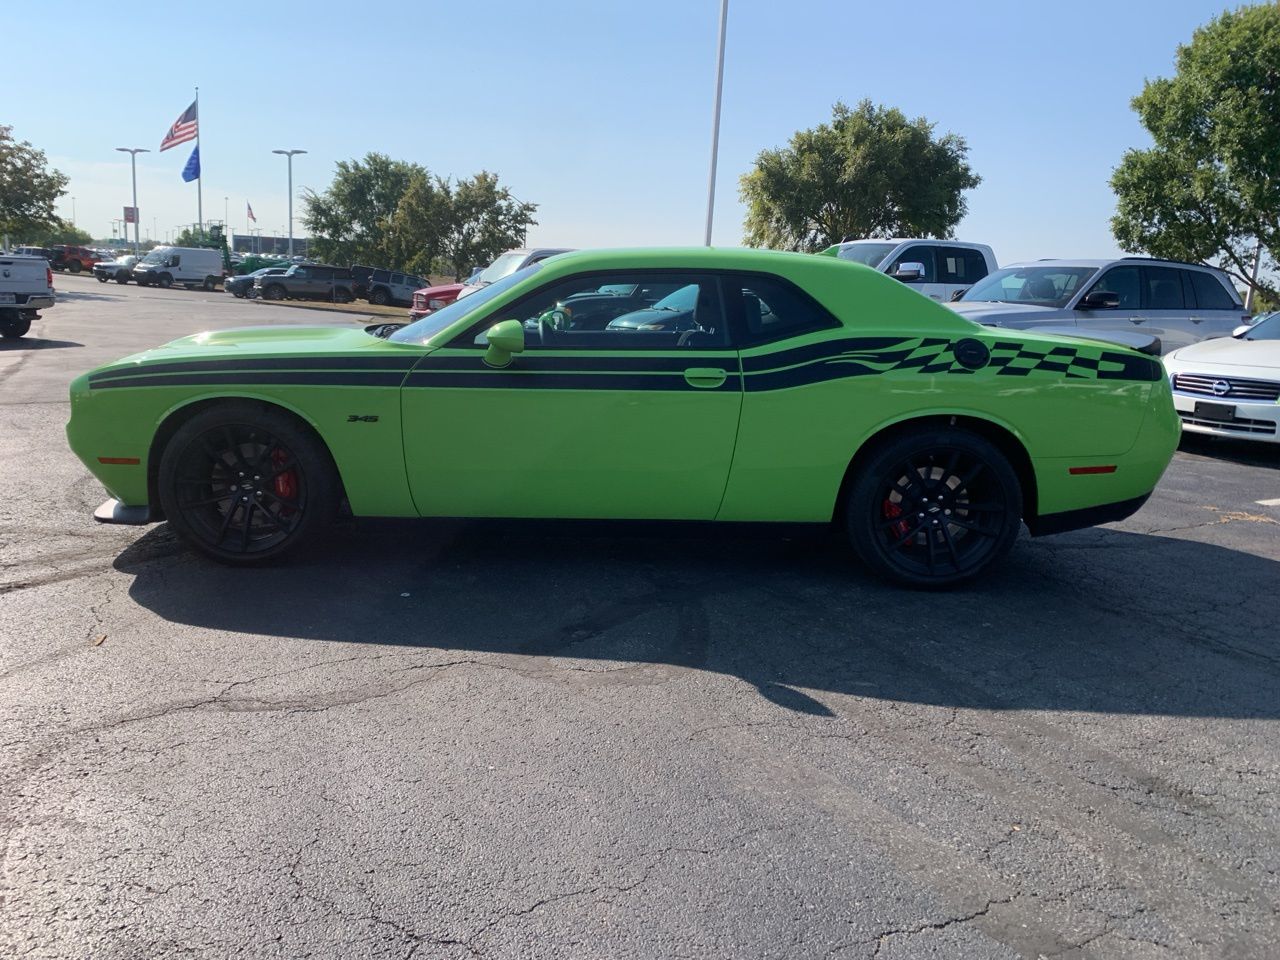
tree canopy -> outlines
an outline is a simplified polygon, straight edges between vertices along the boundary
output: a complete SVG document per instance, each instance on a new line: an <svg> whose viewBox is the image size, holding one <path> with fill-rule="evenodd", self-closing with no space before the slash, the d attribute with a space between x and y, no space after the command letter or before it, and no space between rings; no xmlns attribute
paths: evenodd
<svg viewBox="0 0 1280 960"><path fill-rule="evenodd" d="M834 105L832 121L794 134L785 148L760 151L753 168L740 179L740 195L747 208L744 241L749 245L808 251L818 250L849 237L926 236L948 238L967 210L963 193L982 182L968 165L966 140L952 133L935 138L934 125L922 117L909 121L901 111L862 101L852 109L839 102Z"/></svg>
<svg viewBox="0 0 1280 960"><path fill-rule="evenodd" d="M1253 258L1260 241L1265 252L1264 265L1273 268L1280 255L1280 6L1271 3L1227 12L1196 31L1189 44L1178 47L1175 76L1148 81L1131 104L1155 143L1151 148L1126 151L1110 182L1117 196L1117 211L1112 221L1113 232L1122 249L1166 258L1218 264L1246 286L1251 285ZM1255 288L1275 300L1275 285L1262 278Z"/></svg>
<svg viewBox="0 0 1280 960"><path fill-rule="evenodd" d="M318 257L340 263L362 262L423 274L438 271L459 276L473 266L487 263L504 250L524 244L528 227L535 224L536 205L515 200L493 172L484 171L457 182L435 175L419 164L393 160L383 154L371 153L362 160L340 161L332 185L322 193L311 191L304 196L304 223L312 233L312 252Z"/></svg>
<svg viewBox="0 0 1280 960"><path fill-rule="evenodd" d="M55 212L55 201L66 192L68 178L57 170L49 168L45 154L26 141L15 141L11 126L0 125L0 236L7 234L16 239L35 241L36 236L63 225Z"/></svg>

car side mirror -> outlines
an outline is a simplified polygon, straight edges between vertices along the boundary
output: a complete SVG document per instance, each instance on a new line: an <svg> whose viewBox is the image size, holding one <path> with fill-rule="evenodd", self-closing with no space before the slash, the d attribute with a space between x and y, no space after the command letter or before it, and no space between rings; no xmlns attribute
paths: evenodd
<svg viewBox="0 0 1280 960"><path fill-rule="evenodd" d="M1238 339L1242 338L1252 329L1252 325L1248 324L1243 324L1233 329L1231 336Z"/></svg>
<svg viewBox="0 0 1280 960"><path fill-rule="evenodd" d="M525 346L524 325L518 320L513 319L500 322L489 329L486 335L488 346L484 358L486 365L499 368L507 366L511 361L513 355L524 352Z"/></svg>
<svg viewBox="0 0 1280 960"><path fill-rule="evenodd" d="M923 263L917 262L902 262L898 267L896 271L892 274L893 278L905 283L915 282L921 280L925 274L925 268Z"/></svg>
<svg viewBox="0 0 1280 960"><path fill-rule="evenodd" d="M1113 309L1120 306L1120 298L1117 293L1109 291L1092 291L1083 297L1079 304L1081 309Z"/></svg>

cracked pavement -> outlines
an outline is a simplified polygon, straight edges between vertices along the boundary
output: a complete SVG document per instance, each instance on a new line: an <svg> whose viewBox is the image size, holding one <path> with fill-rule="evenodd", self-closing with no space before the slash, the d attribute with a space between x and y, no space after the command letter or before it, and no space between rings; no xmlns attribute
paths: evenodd
<svg viewBox="0 0 1280 960"><path fill-rule="evenodd" d="M252 571L226 570L181 550L166 527L99 527L89 515L105 495L65 447L66 383L99 362L201 329L267 323L337 323L343 318L194 292L141 290L59 276L61 300L23 340L0 347L0 638L0 956L36 958L733 958L1269 958L1280 940L1280 641L1273 606L1280 575L1280 509L1255 502L1280 496L1280 451L1187 439L1151 503L1126 523L1018 544L1009 563L977 588L938 596L892 590L864 576L836 542L733 535L672 539L456 523L351 522L298 562Z"/></svg>

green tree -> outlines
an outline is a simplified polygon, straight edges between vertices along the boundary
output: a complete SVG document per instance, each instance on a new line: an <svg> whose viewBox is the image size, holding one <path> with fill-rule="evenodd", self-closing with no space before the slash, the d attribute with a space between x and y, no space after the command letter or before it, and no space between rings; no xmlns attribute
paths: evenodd
<svg viewBox="0 0 1280 960"><path fill-rule="evenodd" d="M1127 251L1222 266L1242 284L1276 299L1275 283L1252 279L1254 257L1260 243L1266 267L1273 268L1280 253L1280 5L1267 4L1227 12L1195 31L1190 42L1177 48L1175 76L1148 81L1131 104L1155 143L1150 149L1128 149L1110 180L1117 197L1117 211L1111 222L1116 241Z"/></svg>
<svg viewBox="0 0 1280 960"><path fill-rule="evenodd" d="M49 246L55 244L82 245L90 245L94 243L94 239L90 233L75 227L66 221L59 219L55 225L36 232L28 237L30 243L39 246Z"/></svg>
<svg viewBox="0 0 1280 960"><path fill-rule="evenodd" d="M507 188L500 186L498 176L488 171L481 172L450 187L446 228L440 239L440 255L455 280L459 280L474 267L487 264L503 251L524 245L529 227L537 224L534 215L538 206L515 199Z"/></svg>
<svg viewBox="0 0 1280 960"><path fill-rule="evenodd" d="M434 271L442 250L441 239L447 231L451 215L452 196L448 183L423 171L413 176L391 219L387 233L388 264L426 277Z"/></svg>
<svg viewBox="0 0 1280 960"><path fill-rule="evenodd" d="M188 227L179 232L169 245L181 247L197 247L204 246L207 241L207 237L203 237L196 231L192 228Z"/></svg>
<svg viewBox="0 0 1280 960"><path fill-rule="evenodd" d="M962 193L982 182L968 165L966 140L954 134L934 137L934 125L922 117L909 121L901 111L862 101L853 109L836 102L831 122L792 135L788 147L761 151L753 168L740 179L740 195L746 207L745 244L813 252L849 237L927 236L948 238L968 208Z"/></svg>
<svg viewBox="0 0 1280 960"><path fill-rule="evenodd" d="M310 251L317 258L343 264L362 262L378 265L401 266L395 259L389 234L393 217L404 195L415 180L429 176L425 168L415 163L394 160L381 153L371 152L362 160L340 161L332 183L322 194L307 189L303 198L305 210L302 220L312 236Z"/></svg>
<svg viewBox="0 0 1280 960"><path fill-rule="evenodd" d="M66 192L68 178L57 170L49 168L45 154L26 141L15 141L11 126L0 125L0 237L7 234L14 238L28 239L41 232L60 226L61 222L55 213L55 201Z"/></svg>

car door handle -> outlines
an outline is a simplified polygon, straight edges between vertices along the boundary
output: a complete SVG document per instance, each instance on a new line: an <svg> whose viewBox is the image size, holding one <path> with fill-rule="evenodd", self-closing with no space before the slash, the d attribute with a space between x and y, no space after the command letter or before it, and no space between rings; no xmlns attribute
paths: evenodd
<svg viewBox="0 0 1280 960"><path fill-rule="evenodd" d="M1130 317L1130 322L1134 324L1141 324L1145 322L1145 318L1137 317Z"/></svg>
<svg viewBox="0 0 1280 960"><path fill-rule="evenodd" d="M695 367L684 370L684 378L691 386L704 389L711 389L721 386L727 379L727 371L721 368L709 368Z"/></svg>
<svg viewBox="0 0 1280 960"><path fill-rule="evenodd" d="M1190 317L1191 322L1195 324L1199 324L1203 323L1204 318L1198 317Z"/></svg>

